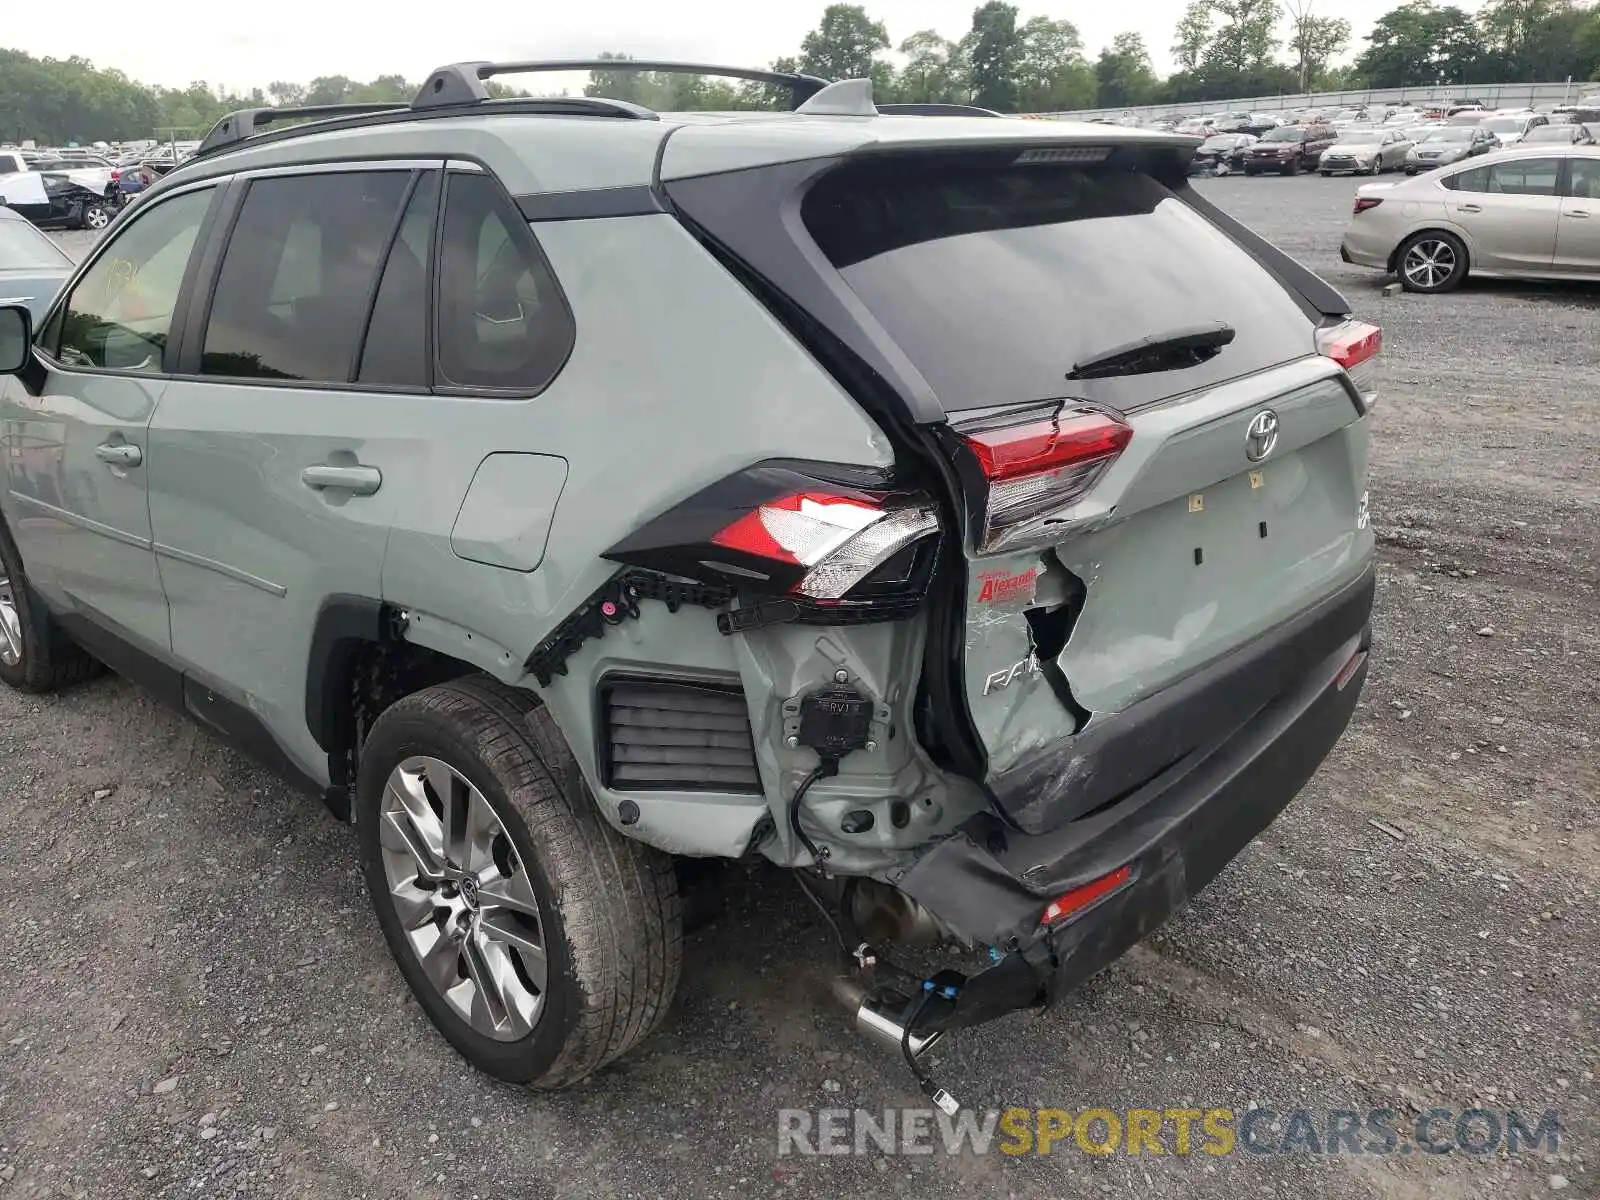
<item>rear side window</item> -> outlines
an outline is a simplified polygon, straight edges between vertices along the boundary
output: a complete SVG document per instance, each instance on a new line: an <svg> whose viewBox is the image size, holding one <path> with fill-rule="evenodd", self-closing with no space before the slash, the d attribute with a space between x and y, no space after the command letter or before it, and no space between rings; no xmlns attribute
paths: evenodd
<svg viewBox="0 0 1600 1200"><path fill-rule="evenodd" d="M1557 157L1513 160L1481 166L1455 175L1445 182L1456 191L1493 194L1556 196L1561 162Z"/></svg>
<svg viewBox="0 0 1600 1200"><path fill-rule="evenodd" d="M1311 323L1292 296L1232 240L1150 176L1123 170L1053 165L912 164L902 161L846 166L821 179L803 201L802 218L818 246L952 412L1072 396L1127 409L1305 356L1312 350ZM1148 337L1162 338L1220 324L1233 328L1234 340L1204 361L1146 373L1067 381L1073 368Z"/></svg>
<svg viewBox="0 0 1600 1200"><path fill-rule="evenodd" d="M448 178L440 245L437 326L439 384L468 389L506 389L528 394L543 389L561 369L573 344L574 328L571 312L524 219L490 176L454 172Z"/></svg>
<svg viewBox="0 0 1600 1200"><path fill-rule="evenodd" d="M358 171L258 179L251 184L225 250L204 338L200 373L239 378L348 382L352 378L381 259L412 177L407 171Z"/></svg>
<svg viewBox="0 0 1600 1200"><path fill-rule="evenodd" d="M388 255L367 330L357 381L362 384L423 388L430 386L428 355L429 274L440 181L436 173L422 177L411 198Z"/></svg>

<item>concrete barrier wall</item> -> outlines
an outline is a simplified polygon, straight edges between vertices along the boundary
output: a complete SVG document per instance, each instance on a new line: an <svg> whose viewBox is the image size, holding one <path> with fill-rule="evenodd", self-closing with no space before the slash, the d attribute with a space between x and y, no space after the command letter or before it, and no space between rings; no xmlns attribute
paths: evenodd
<svg viewBox="0 0 1600 1200"><path fill-rule="evenodd" d="M1557 83L1510 83L1453 86L1355 90L1299 95L1260 96L1118 109L1107 109L1041 114L1056 119L1156 119L1170 115L1201 116L1232 111L1277 112L1299 108L1334 108L1379 103L1407 103L1422 106L1433 102L1464 98L1480 99L1495 107L1513 107L1576 102L1580 97L1600 93L1600 83L1569 81Z"/></svg>

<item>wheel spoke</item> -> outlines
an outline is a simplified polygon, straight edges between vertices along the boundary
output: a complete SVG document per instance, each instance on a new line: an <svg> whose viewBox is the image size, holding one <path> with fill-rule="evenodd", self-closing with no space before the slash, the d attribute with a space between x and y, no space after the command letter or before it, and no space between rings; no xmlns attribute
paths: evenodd
<svg viewBox="0 0 1600 1200"><path fill-rule="evenodd" d="M466 846L465 842L470 801L469 789L466 781L446 764L438 760L429 760L424 770L427 786L440 807L444 857L450 865L466 870Z"/></svg>
<svg viewBox="0 0 1600 1200"><path fill-rule="evenodd" d="M536 936L520 924L516 918L508 913L487 913L480 920L480 932L482 937L502 944L517 953L529 980L536 989L543 993L547 985L548 964L545 950Z"/></svg>
<svg viewBox="0 0 1600 1200"><path fill-rule="evenodd" d="M471 1019L474 1025L487 1026L486 1032L493 1032L505 1024L510 1014L503 983L493 965L489 962L483 945L478 936L468 938L462 947L462 957L468 976L476 987L472 1002Z"/></svg>
<svg viewBox="0 0 1600 1200"><path fill-rule="evenodd" d="M435 881L443 877L442 860L415 825L408 812L391 810L382 814L380 830L380 842L386 850L408 854L415 863L418 876L429 881Z"/></svg>
<svg viewBox="0 0 1600 1200"><path fill-rule="evenodd" d="M498 876L479 883L479 903L486 909L502 907L535 919L539 918L537 901L531 884L524 870L518 868L509 876Z"/></svg>
<svg viewBox="0 0 1600 1200"><path fill-rule="evenodd" d="M437 908L433 893L406 882L391 888L390 894L403 928L409 932L414 932L433 922Z"/></svg>
<svg viewBox="0 0 1600 1200"><path fill-rule="evenodd" d="M436 931L432 943L418 950L419 961L425 974L433 985L442 993L446 994L459 983L459 970L460 944L453 940L442 931Z"/></svg>

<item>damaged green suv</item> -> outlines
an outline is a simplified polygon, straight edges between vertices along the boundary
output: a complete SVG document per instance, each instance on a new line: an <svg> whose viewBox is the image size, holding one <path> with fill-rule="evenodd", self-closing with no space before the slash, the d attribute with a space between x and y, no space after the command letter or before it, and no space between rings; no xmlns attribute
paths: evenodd
<svg viewBox="0 0 1600 1200"><path fill-rule="evenodd" d="M682 941L677 859L761 856L793 871L838 925L855 1021L911 1062L941 1033L1051 1000L1112 960L1200 889L1289 802L1345 729L1364 680L1374 579L1365 486L1375 328L1353 321L1339 294L1196 195L1187 182L1195 139L933 106L876 108L865 82L724 70L792 93L792 111L665 115L606 98L490 99L490 76L601 64L476 62L437 70L411 105L241 111L220 122L198 154L119 218L35 328L23 307L0 308L0 425L4 439L0 678L43 691L110 665L319 794L354 824L378 919L405 979L443 1035L484 1072L553 1088L581 1079L650 1034L678 986ZM893 946L921 940L987 953L987 970L904 973Z"/></svg>

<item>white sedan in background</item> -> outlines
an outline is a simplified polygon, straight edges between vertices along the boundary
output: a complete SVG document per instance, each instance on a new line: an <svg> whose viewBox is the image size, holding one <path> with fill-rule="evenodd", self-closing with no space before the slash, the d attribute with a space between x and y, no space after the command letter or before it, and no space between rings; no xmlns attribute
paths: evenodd
<svg viewBox="0 0 1600 1200"><path fill-rule="evenodd" d="M1556 146L1535 144L1465 161L1397 184L1367 184L1359 188L1341 250L1343 261L1395 274L1408 291L1436 294L1456 287L1470 274L1493 277L1569 279L1600 282L1600 146Z"/></svg>

